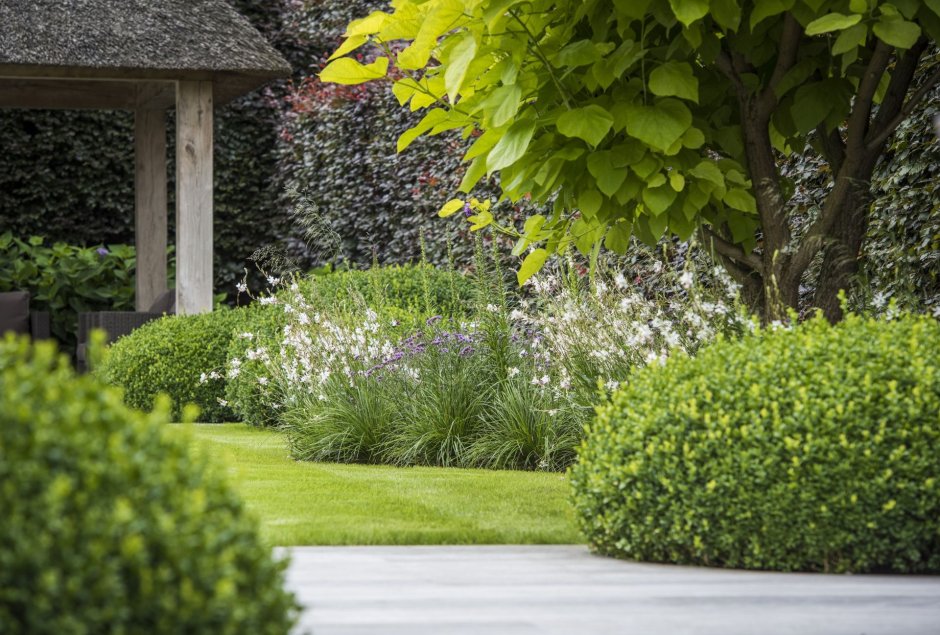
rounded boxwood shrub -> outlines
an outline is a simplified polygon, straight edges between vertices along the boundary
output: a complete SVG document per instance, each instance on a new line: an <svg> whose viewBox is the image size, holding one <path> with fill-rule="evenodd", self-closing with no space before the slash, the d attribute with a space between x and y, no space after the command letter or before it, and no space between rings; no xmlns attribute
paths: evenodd
<svg viewBox="0 0 940 635"><path fill-rule="evenodd" d="M235 420L235 415L224 402L225 390L224 373L229 345L236 331L247 320L244 309L227 310L223 309L209 313L185 316L169 316L150 322L114 343L96 373L107 382L123 388L127 405L137 408L151 409L157 394L164 393L170 396L173 406L173 418L178 421L186 404L194 404L200 408L199 422L222 422Z"/></svg>
<svg viewBox="0 0 940 635"><path fill-rule="evenodd" d="M286 634L297 615L294 599L284 588L284 563L273 560L270 549L259 541L256 522L246 515L243 505L203 456L192 453L183 440L164 436L169 407L164 398L149 416L124 406L119 390L105 387L90 375L75 377L66 359L45 343L32 348L25 339L0 341L0 507L3 511L0 534L0 630L4 634L100 633L246 633Z"/></svg>
<svg viewBox="0 0 940 635"><path fill-rule="evenodd" d="M267 374L261 356L279 351L281 335L290 318L281 305L298 292L309 304L338 319L342 315L357 312L363 303L406 325L422 323L428 316L436 313L457 316L469 313L475 298L474 285L470 279L459 273L426 265L392 265L363 270L349 270L307 277L298 282L296 290L284 289L277 293L277 304L254 303L245 309L245 320L231 341L227 356L229 363L225 397L236 415L246 422L258 426L275 425L278 421L278 413L274 406L276 399L269 384L258 381ZM231 366L234 359L237 369Z"/></svg>
<svg viewBox="0 0 940 635"><path fill-rule="evenodd" d="M596 552L638 560L774 570L940 572L940 324L928 317L905 316L890 322L852 316L834 327L818 317L791 330L762 330L735 342L719 342L691 358L672 358L664 366L643 369L601 409L579 450L579 460L570 473L581 528Z"/></svg>

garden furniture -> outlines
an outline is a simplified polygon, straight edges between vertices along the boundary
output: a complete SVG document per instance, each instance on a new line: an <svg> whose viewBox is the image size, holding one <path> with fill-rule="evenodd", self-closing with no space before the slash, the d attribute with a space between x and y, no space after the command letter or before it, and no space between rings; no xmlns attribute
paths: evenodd
<svg viewBox="0 0 940 635"><path fill-rule="evenodd" d="M29 304L30 296L26 291L0 292L0 335L10 332L23 335L30 335L34 340L47 339L51 336L50 316L48 312L30 311Z"/></svg>
<svg viewBox="0 0 940 635"><path fill-rule="evenodd" d="M78 313L78 326L76 356L76 365L79 371L84 371L88 370L87 350L90 333L95 329L105 332L106 343L110 343L151 321L167 315L174 315L176 311L176 291L171 289L159 295L147 311L110 311Z"/></svg>

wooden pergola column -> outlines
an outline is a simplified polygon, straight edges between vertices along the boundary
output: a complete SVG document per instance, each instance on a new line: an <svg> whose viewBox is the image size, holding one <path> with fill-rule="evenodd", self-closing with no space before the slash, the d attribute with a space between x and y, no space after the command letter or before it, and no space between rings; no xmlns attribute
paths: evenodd
<svg viewBox="0 0 940 635"><path fill-rule="evenodd" d="M192 314L212 311L213 306L213 86L211 81L187 81L176 83L176 228L176 306L178 314Z"/></svg>
<svg viewBox="0 0 940 635"><path fill-rule="evenodd" d="M137 311L146 311L158 296L167 290L167 198L166 115L163 109L147 108L147 104L139 95L135 112L135 208L136 286L135 303Z"/></svg>

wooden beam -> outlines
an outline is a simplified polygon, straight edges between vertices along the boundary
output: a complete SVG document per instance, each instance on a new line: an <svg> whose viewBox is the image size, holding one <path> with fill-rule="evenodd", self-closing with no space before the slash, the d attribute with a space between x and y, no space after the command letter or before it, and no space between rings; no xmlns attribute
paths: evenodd
<svg viewBox="0 0 940 635"><path fill-rule="evenodd" d="M176 103L176 87L174 82L142 82L135 82L137 92L136 107L139 110L166 110L175 107Z"/></svg>
<svg viewBox="0 0 940 635"><path fill-rule="evenodd" d="M173 82L143 82L63 79L25 79L0 77L0 108L39 109L80 109L133 110L141 107L141 94L147 97L144 107L150 109L167 109L175 106L175 88Z"/></svg>
<svg viewBox="0 0 940 635"><path fill-rule="evenodd" d="M177 186L177 264L176 305L178 314L190 314L212 311L213 305L213 94L212 83L207 81L178 81L177 86L177 141L176 146Z"/></svg>
<svg viewBox="0 0 940 635"><path fill-rule="evenodd" d="M132 83L70 80L4 79L0 81L0 108L74 109L134 109L136 102L136 88Z"/></svg>
<svg viewBox="0 0 940 635"><path fill-rule="evenodd" d="M139 109L135 113L135 181L136 185L135 226L136 260L136 288L135 303L138 311L146 311L158 296L167 290L167 185L166 128L165 113L160 110Z"/></svg>

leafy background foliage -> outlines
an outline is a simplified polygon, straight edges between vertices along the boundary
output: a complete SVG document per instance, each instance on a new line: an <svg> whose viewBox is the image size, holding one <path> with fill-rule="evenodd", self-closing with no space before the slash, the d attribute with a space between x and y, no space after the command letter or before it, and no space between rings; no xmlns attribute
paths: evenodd
<svg viewBox="0 0 940 635"><path fill-rule="evenodd" d="M255 249L272 244L286 246L304 268L336 255L359 266L371 263L374 247L382 263L414 261L419 253L417 234L424 231L430 262L444 263L447 240L454 239L456 261L465 263L470 250L463 223L444 224L432 216L451 195L463 172L458 161L468 142L447 134L418 140L400 156L395 153L397 136L421 118L401 107L384 83L351 89L323 85L314 79L327 55L336 48L349 21L385 4L377 0L297 2L292 0L232 1L295 66L295 81L243 97L219 112L216 151L216 283L219 290L230 291ZM132 116L121 112L19 111L0 111L0 134L6 151L0 157L0 226L21 237L33 235L85 245L133 242ZM901 290L936 283L935 226L937 191L931 186L937 146L931 139L929 113L935 110L936 99L905 126L876 176L875 190L883 193L874 209L885 213L873 221L865 258L876 259L868 272L875 287L900 296ZM320 223L332 225L340 238L340 252L315 242L309 245L292 217L296 201L284 193L292 187L320 206ZM671 66L649 78L661 92L690 84L683 66ZM494 209L496 216L521 228L521 218L536 211L523 200L522 204ZM575 65L598 53L579 43L561 58ZM811 189L819 172L807 159L801 174ZM477 193L480 197L497 192L495 179ZM618 249L627 244L620 235L609 238ZM585 231L582 246L588 246L593 234ZM598 174L605 168L601 161L593 167ZM565 125L584 126L577 118Z"/></svg>
<svg viewBox="0 0 940 635"><path fill-rule="evenodd" d="M30 295L30 309L49 312L53 336L68 347L75 345L78 312L107 310L134 310L134 276L135 252L133 247L125 245L78 247L59 242L50 245L40 237L34 236L25 241L15 237L8 231L0 235L0 291L28 291ZM172 278L172 266L168 274Z"/></svg>

